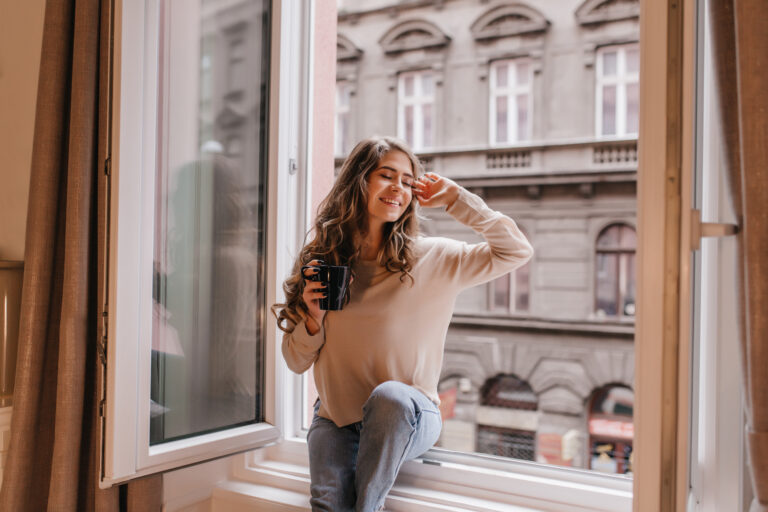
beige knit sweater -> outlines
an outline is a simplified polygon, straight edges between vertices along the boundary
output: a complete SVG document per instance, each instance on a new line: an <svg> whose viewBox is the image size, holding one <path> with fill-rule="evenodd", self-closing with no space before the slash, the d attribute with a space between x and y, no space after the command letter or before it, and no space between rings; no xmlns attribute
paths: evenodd
<svg viewBox="0 0 768 512"><path fill-rule="evenodd" d="M415 263L411 272L414 282L407 278L400 280L401 272L391 273L373 261L362 261L355 267L356 277L350 287L351 301L340 311L328 311L320 331L309 336L303 320L283 336L282 351L289 368L296 373L303 373L314 363L314 378L321 402L320 415L341 426L361 421L363 406L373 389L382 382L393 380L411 385L439 405L437 387L442 365L445 339L457 294L463 289L489 281L520 267L531 258L534 250L512 219L487 207L480 197L461 187L458 198L446 211L457 220L484 236L486 243L470 244L442 237L419 237L414 244Z"/></svg>

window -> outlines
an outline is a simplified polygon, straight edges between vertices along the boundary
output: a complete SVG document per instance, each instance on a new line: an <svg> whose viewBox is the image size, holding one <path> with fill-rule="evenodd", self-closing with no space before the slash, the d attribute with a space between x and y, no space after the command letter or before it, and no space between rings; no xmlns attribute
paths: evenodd
<svg viewBox="0 0 768 512"><path fill-rule="evenodd" d="M104 481L105 485L263 445L276 439L279 433L268 423L265 396L270 348L264 337L270 277L265 262L271 260L267 236L268 124L264 118L269 100L270 56L269 1L249 0L228 11L226 22L217 14L227 5L211 5L209 10L152 0L123 3L120 14L122 39L116 42L121 64L119 93L115 95L113 110L120 112L111 182L111 259L105 415ZM244 109L235 111L228 105L232 90L252 92L239 98ZM214 69L226 70L226 80L216 81ZM227 39L235 20L239 38ZM253 51L245 51L246 38L254 43Z"/></svg>
<svg viewBox="0 0 768 512"><path fill-rule="evenodd" d="M398 84L398 136L406 141L416 152L434 146L434 121L435 85L434 74L429 71L400 73Z"/></svg>
<svg viewBox="0 0 768 512"><path fill-rule="evenodd" d="M490 306L489 310L493 312L504 313L510 313L514 312L519 313L528 312L530 305L530 272L531 262L517 269L513 272L500 277L488 283L490 296L489 300Z"/></svg>
<svg viewBox="0 0 768 512"><path fill-rule="evenodd" d="M624 386L606 386L596 390L590 401L588 425L589 429L589 468L598 471L609 473L628 474L632 472L632 453L634 432L633 413L634 394L631 389Z"/></svg>
<svg viewBox="0 0 768 512"><path fill-rule="evenodd" d="M536 432L538 425L538 399L528 383L512 375L500 375L486 381L481 390L481 402L477 412L477 439L476 452L531 461L536 460Z"/></svg>
<svg viewBox="0 0 768 512"><path fill-rule="evenodd" d="M531 136L532 104L532 89L533 73L531 64L528 59L517 59L492 62L490 74L490 145L501 145L530 140Z"/></svg>
<svg viewBox="0 0 768 512"><path fill-rule="evenodd" d="M345 156L351 149L350 145L352 136L350 122L351 115L350 108L350 104L352 93L352 85L348 82L337 82L336 87L335 112L335 156Z"/></svg>
<svg viewBox="0 0 768 512"><path fill-rule="evenodd" d="M635 264L636 234L633 228L624 224L614 224L604 229L598 237L596 249L596 312L598 317L613 316L635 316Z"/></svg>
<svg viewBox="0 0 768 512"><path fill-rule="evenodd" d="M636 44L606 47L599 49L597 54L596 107L596 123L598 136L625 136L637 134L639 125L639 49Z"/></svg>

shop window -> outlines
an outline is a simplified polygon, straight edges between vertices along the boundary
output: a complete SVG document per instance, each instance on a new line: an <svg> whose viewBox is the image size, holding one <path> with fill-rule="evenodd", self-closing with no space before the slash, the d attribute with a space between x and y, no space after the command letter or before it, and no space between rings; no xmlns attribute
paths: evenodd
<svg viewBox="0 0 768 512"><path fill-rule="evenodd" d="M480 391L481 398L477 413L476 452L525 460L536 460L536 429L538 425L538 399L528 383L512 375L499 375L486 381Z"/></svg>
<svg viewBox="0 0 768 512"><path fill-rule="evenodd" d="M594 391L590 401L588 425L589 431L589 468L601 472L621 474L632 474L633 450L633 412L634 394L630 388L620 385L604 386Z"/></svg>

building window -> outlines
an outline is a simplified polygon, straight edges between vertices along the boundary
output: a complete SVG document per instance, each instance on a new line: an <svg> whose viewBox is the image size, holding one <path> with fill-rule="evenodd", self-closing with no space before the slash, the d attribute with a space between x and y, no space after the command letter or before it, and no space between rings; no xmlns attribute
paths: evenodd
<svg viewBox="0 0 768 512"><path fill-rule="evenodd" d="M612 46L599 49L597 54L596 107L596 123L598 136L628 136L637 134L639 125L639 52L638 45L633 45Z"/></svg>
<svg viewBox="0 0 768 512"><path fill-rule="evenodd" d="M513 272L502 276L490 282L490 311L498 313L521 313L529 311L530 303L530 269L531 265L530 262L517 269Z"/></svg>
<svg viewBox="0 0 768 512"><path fill-rule="evenodd" d="M501 145L530 140L531 136L532 102L532 83L533 75L531 63L528 59L517 59L492 62L490 73L490 139L491 145Z"/></svg>
<svg viewBox="0 0 768 512"><path fill-rule="evenodd" d="M350 108L350 103L352 92L352 85L348 82L337 82L336 87L335 112L335 155L340 156L345 156L350 149L351 138L350 125L350 119L351 115Z"/></svg>
<svg viewBox="0 0 768 512"><path fill-rule="evenodd" d="M604 229L598 237L596 247L596 312L598 316L635 316L635 268L636 232L631 226L624 224L614 224Z"/></svg>
<svg viewBox="0 0 768 512"><path fill-rule="evenodd" d="M408 143L414 151L418 151L432 147L434 143L434 111L435 83L434 74L430 71L419 71L399 74L398 87L398 135Z"/></svg>
<svg viewBox="0 0 768 512"><path fill-rule="evenodd" d="M538 399L528 383L513 375L503 374L487 380L481 389L481 401L477 411L477 423L476 452L525 460L536 460L536 430L538 426Z"/></svg>
<svg viewBox="0 0 768 512"><path fill-rule="evenodd" d="M632 390L624 386L615 385L599 388L594 392L590 401L589 420L589 468L597 471L611 473L628 474L632 472L633 428L633 406L634 396Z"/></svg>

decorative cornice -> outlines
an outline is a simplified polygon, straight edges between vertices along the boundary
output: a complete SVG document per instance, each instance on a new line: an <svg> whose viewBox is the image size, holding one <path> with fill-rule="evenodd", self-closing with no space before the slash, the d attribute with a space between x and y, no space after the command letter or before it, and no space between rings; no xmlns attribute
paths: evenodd
<svg viewBox="0 0 768 512"><path fill-rule="evenodd" d="M586 25L597 24L622 20L639 18L640 10L639 0L585 0L575 12L576 18L579 24Z"/></svg>
<svg viewBox="0 0 768 512"><path fill-rule="evenodd" d="M360 59L364 51L358 47L347 37L341 34L337 34L337 61L355 61Z"/></svg>
<svg viewBox="0 0 768 512"><path fill-rule="evenodd" d="M452 39L434 24L428 21L416 19L402 22L389 29L382 37L379 42L386 54L391 55L409 51L431 48L441 48L447 46Z"/></svg>
<svg viewBox="0 0 768 512"><path fill-rule="evenodd" d="M491 9L479 17L472 25L470 29L474 39L478 41L487 41L502 38L534 33L544 33L551 23L538 11L523 4L505 4Z"/></svg>

